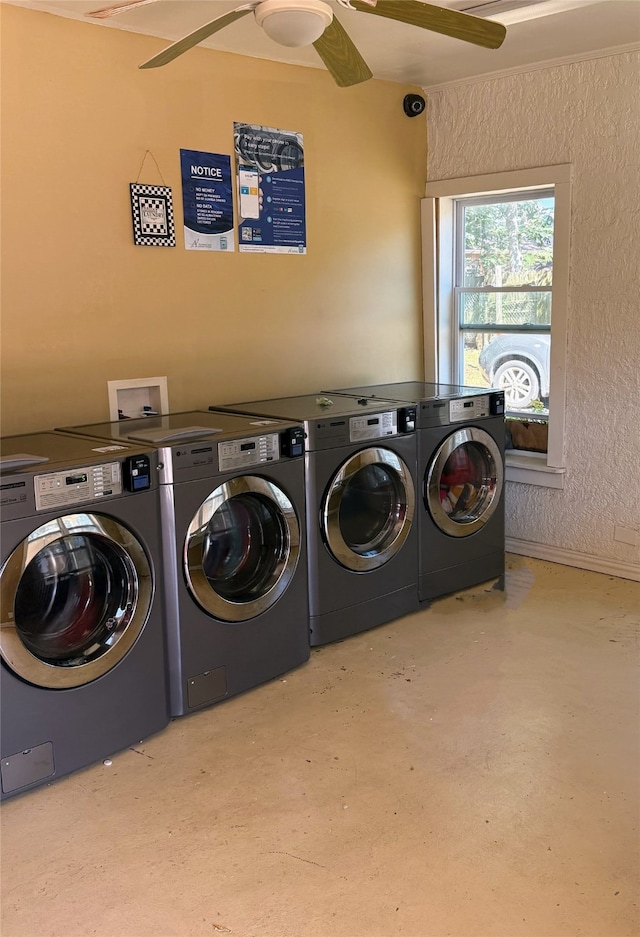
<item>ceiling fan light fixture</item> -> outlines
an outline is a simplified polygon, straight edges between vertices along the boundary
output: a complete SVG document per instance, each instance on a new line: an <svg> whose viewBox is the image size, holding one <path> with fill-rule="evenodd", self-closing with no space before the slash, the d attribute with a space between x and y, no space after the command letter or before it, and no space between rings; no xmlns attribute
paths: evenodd
<svg viewBox="0 0 640 937"><path fill-rule="evenodd" d="M258 25L262 26L269 37L279 44L290 47L299 47L309 45L319 39L334 18L330 6L322 0L263 0L256 7L254 13Z"/></svg>

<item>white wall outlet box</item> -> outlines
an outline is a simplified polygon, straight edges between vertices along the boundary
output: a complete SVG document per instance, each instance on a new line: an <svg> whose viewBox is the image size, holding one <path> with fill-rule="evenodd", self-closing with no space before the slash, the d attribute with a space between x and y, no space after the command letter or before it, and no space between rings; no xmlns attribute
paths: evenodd
<svg viewBox="0 0 640 937"><path fill-rule="evenodd" d="M640 544L640 533L636 530L619 526L614 526L614 540L630 545L636 546Z"/></svg>
<svg viewBox="0 0 640 937"><path fill-rule="evenodd" d="M167 377L152 377L108 382L108 389L110 420L115 422L120 419L144 417L146 415L164 414L169 413Z"/></svg>

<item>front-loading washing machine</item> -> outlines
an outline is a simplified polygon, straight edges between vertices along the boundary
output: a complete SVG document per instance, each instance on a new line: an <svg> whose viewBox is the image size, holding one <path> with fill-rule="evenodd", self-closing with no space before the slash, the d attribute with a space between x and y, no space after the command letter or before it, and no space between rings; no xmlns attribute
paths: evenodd
<svg viewBox="0 0 640 937"><path fill-rule="evenodd" d="M81 426L63 430L118 441L142 441L158 450L163 547L171 710L173 716L187 714L257 686L304 663L310 654L304 525L304 437L302 428L291 421L257 419L239 415L195 411Z"/></svg>
<svg viewBox="0 0 640 937"><path fill-rule="evenodd" d="M402 382L348 388L328 393L357 394L374 401L382 397L417 406L418 446L418 472L421 488L421 505L419 515L419 595L422 602L502 576L505 564L504 475L505 428L504 419L504 392L491 389L420 382Z"/></svg>
<svg viewBox="0 0 640 937"><path fill-rule="evenodd" d="M325 644L377 626L418 609L417 578L417 530L414 520L416 483L416 451L415 408L379 399L375 402L340 396L307 395L225 405L230 411L293 419L303 425L306 435L306 492L309 571L310 634L312 646Z"/></svg>
<svg viewBox="0 0 640 937"><path fill-rule="evenodd" d="M2 564L0 568L1 744L1 797L20 793L77 770L133 744L164 728L169 722L163 603L158 581L162 571L156 457L153 449L131 445L110 446L86 439L46 432L2 438L0 442L0 510L2 525Z"/></svg>

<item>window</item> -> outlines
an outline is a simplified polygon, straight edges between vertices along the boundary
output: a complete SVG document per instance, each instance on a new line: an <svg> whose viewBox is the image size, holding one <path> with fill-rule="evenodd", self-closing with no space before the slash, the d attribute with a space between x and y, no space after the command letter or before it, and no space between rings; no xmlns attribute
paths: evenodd
<svg viewBox="0 0 640 937"><path fill-rule="evenodd" d="M553 260L553 232L554 198L553 190L485 198L455 200L454 314L457 338L454 354L454 371L458 383L473 386L495 386L504 390L508 416L548 416Z"/></svg>
<svg viewBox="0 0 640 937"><path fill-rule="evenodd" d="M547 452L508 450L506 479L563 488L565 371L570 191L570 166L551 167L428 183L423 208L425 338L425 372L428 379L474 386L498 386L504 389L508 416L549 423Z"/></svg>

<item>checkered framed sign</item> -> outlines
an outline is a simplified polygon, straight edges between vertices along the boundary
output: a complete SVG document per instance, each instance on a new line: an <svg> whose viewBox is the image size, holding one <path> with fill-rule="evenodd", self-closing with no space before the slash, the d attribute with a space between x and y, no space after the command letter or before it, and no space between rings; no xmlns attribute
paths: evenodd
<svg viewBox="0 0 640 937"><path fill-rule="evenodd" d="M172 192L171 187L131 183L130 188L134 241L134 245L176 247Z"/></svg>

